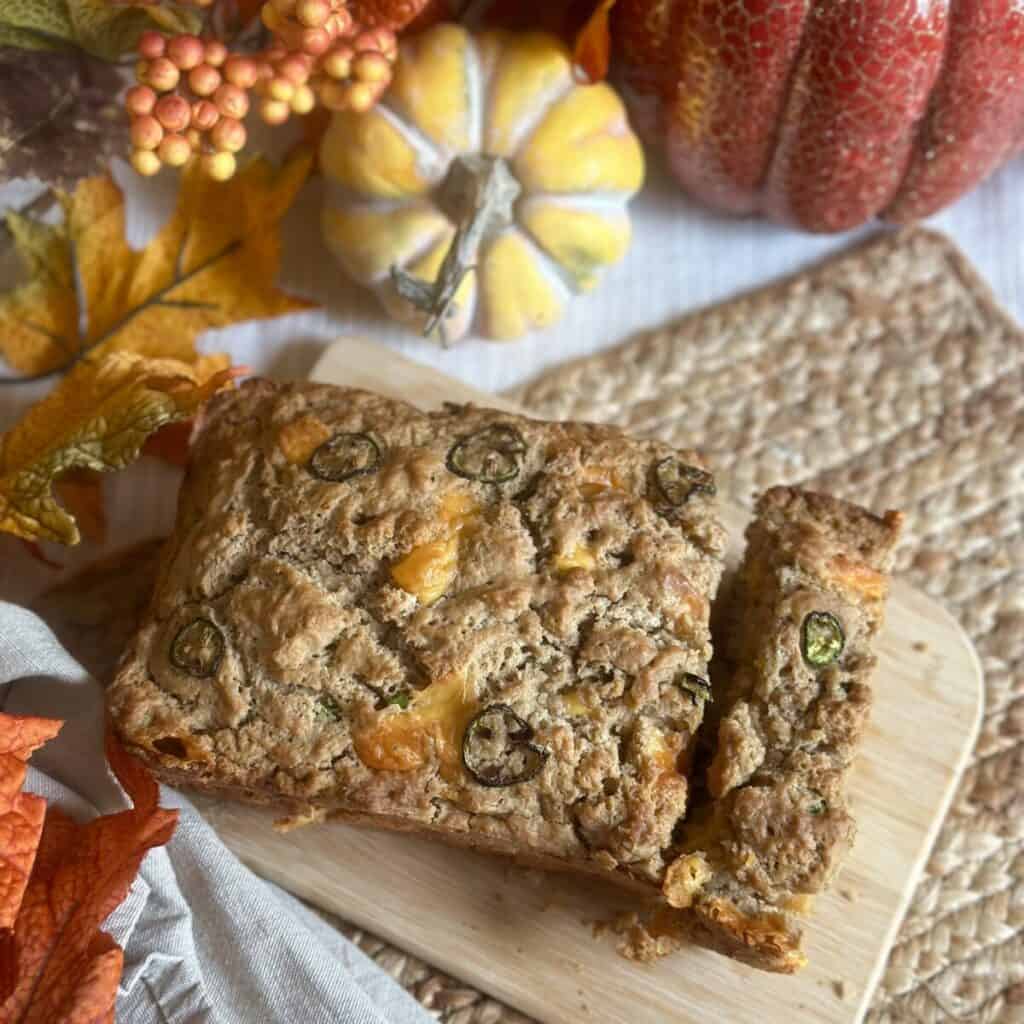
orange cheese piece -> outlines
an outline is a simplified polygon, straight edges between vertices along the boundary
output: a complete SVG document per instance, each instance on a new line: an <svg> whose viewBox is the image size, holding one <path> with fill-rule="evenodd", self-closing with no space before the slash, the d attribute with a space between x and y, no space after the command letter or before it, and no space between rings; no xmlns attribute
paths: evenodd
<svg viewBox="0 0 1024 1024"><path fill-rule="evenodd" d="M460 534L476 519L478 508L470 495L457 492L445 496L441 503L440 518L445 531L439 539L416 546L391 568L391 577L398 586L415 597L422 605L430 605L442 597L454 579L458 569Z"/></svg>
<svg viewBox="0 0 1024 1024"><path fill-rule="evenodd" d="M385 771L406 772L415 770L429 764L433 750L444 778L454 780L461 770L461 747L464 730L478 708L474 689L461 674L453 673L438 679L414 695L407 709L389 708L381 712L373 725L354 736L354 748L361 761L369 767Z"/></svg>
<svg viewBox="0 0 1024 1024"><path fill-rule="evenodd" d="M323 422L311 415L305 415L281 427L278 436L278 444L288 461L294 464L303 464L309 461L316 449L331 437L331 431Z"/></svg>
<svg viewBox="0 0 1024 1024"><path fill-rule="evenodd" d="M579 545L567 553L554 556L553 565L557 572L565 572L575 568L581 568L592 572L597 566L597 559L592 549L584 545Z"/></svg>
<svg viewBox="0 0 1024 1024"><path fill-rule="evenodd" d="M864 599L871 601L879 601L884 599L887 593L888 583L886 575L875 570L864 563L840 553L832 559L828 568L829 576L847 590L862 595Z"/></svg>

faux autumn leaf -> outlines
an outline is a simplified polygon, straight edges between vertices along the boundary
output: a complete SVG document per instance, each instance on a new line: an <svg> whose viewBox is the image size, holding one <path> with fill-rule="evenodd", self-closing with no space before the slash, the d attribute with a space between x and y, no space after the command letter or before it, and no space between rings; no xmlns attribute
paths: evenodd
<svg viewBox="0 0 1024 1024"><path fill-rule="evenodd" d="M14 925L35 859L43 826L45 802L41 797L21 792L26 772L26 763L31 753L58 733L63 723L45 718L14 716L0 713L0 999L5 998L14 987Z"/></svg>
<svg viewBox="0 0 1024 1024"><path fill-rule="evenodd" d="M71 188L78 179L102 171L111 157L127 149L127 123L116 99L123 83L115 67L77 51L54 53L43 59L33 51L0 46L0 181L16 177L35 178L55 187Z"/></svg>
<svg viewBox="0 0 1024 1024"><path fill-rule="evenodd" d="M162 9L141 4L119 5L103 0L0 0L0 44L26 50L65 50L73 46L106 60L112 60L134 48L139 36L144 30L158 26L173 31L196 32L201 24L198 12L169 7Z"/></svg>
<svg viewBox="0 0 1024 1024"><path fill-rule="evenodd" d="M202 330L252 318L274 316L309 307L309 303L276 290L273 283L280 263L279 222L309 174L313 156L303 148L291 156L279 171L266 161L255 160L227 183L213 182L195 166L183 174L175 212L143 251L133 251L125 241L123 196L114 182L105 176L83 180L72 195L61 196L65 219L55 227L13 212L6 219L15 245L31 280L0 299L0 352L15 369L26 374L43 374L71 364L84 352L127 351L191 362L196 360L195 339Z"/></svg>
<svg viewBox="0 0 1024 1024"><path fill-rule="evenodd" d="M601 0L576 36L574 47L574 61L578 67L582 69L590 81L600 81L606 77L610 60L611 45L609 17L617 0Z"/></svg>
<svg viewBox="0 0 1024 1024"><path fill-rule="evenodd" d="M60 503L73 516L85 540L96 543L102 543L106 536L106 518L102 490L102 477L93 469L77 468L68 471L55 481L54 492ZM145 454L149 439L143 449Z"/></svg>
<svg viewBox="0 0 1024 1024"><path fill-rule="evenodd" d="M101 472L119 469L136 459L147 438L165 424L193 416L203 402L231 377L222 358L211 358L193 366L174 360L148 358L125 352L115 352L101 358L91 357L81 362L7 434L0 436L0 529L28 540L50 540L75 545L80 539L75 519L56 503L52 490L55 479L77 467Z"/></svg>
<svg viewBox="0 0 1024 1024"><path fill-rule="evenodd" d="M0 1006L0 1021L24 1024L97 1024L113 1020L113 1009L124 956L110 937L98 929L107 916L123 901L147 851L170 840L177 821L177 812L158 808L158 787L144 767L108 736L107 759L133 804L132 809L77 825L55 808L49 808L35 865L14 928L14 952L18 980L12 993Z"/></svg>

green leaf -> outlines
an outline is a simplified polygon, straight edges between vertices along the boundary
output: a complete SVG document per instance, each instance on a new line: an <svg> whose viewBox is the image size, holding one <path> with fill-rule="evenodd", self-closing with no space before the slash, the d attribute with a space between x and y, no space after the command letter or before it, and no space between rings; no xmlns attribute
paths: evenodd
<svg viewBox="0 0 1024 1024"><path fill-rule="evenodd" d="M63 0L0 0L0 42L18 46L20 41L25 44L22 48L33 49L59 49L74 41L74 29L68 9Z"/></svg>
<svg viewBox="0 0 1024 1024"><path fill-rule="evenodd" d="M118 3L113 0L0 0L0 44L30 50L58 50L73 46L109 62L134 49L140 34L147 29L157 27L180 32L199 31L202 22L197 11L138 3Z"/></svg>

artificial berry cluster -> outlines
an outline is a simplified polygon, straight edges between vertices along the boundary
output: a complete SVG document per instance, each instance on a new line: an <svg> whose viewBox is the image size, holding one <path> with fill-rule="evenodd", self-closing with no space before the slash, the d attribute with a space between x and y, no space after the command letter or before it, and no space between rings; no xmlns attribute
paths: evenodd
<svg viewBox="0 0 1024 1024"><path fill-rule="evenodd" d="M390 82L398 48L394 32L380 28L363 30L354 22L344 0L270 0L262 7L261 18L274 37L271 45L257 54L230 53L223 41L186 34L168 36L152 30L143 34L139 41L138 83L126 93L126 106L131 118L132 165L139 174L153 175L164 165L179 167L198 154L208 175L224 181L236 172L236 153L245 146L247 135L243 121L250 108L250 95L254 96L260 117L271 126L284 123L291 115L311 113L318 101L329 110L369 110ZM204 7L214 0L193 0Z"/></svg>

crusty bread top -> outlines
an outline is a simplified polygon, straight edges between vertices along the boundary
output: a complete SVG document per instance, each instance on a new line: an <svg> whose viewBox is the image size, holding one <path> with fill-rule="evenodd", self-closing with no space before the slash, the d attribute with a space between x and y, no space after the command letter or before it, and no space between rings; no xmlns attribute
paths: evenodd
<svg viewBox="0 0 1024 1024"><path fill-rule="evenodd" d="M212 401L196 444L152 604L110 691L110 705L119 733L152 763L205 782L265 793L293 805L391 815L507 840L510 848L581 860L657 881L673 827L685 809L687 759L704 703L699 683L711 654L707 610L718 581L724 536L716 517L711 481L697 456L603 426L541 423L490 410L455 406L429 414L376 395L319 385L252 381Z"/></svg>

